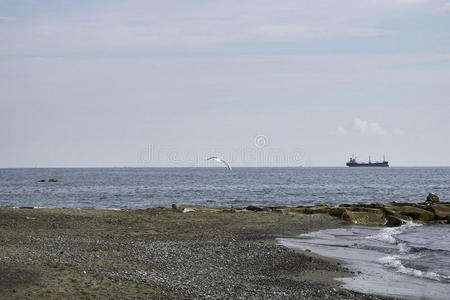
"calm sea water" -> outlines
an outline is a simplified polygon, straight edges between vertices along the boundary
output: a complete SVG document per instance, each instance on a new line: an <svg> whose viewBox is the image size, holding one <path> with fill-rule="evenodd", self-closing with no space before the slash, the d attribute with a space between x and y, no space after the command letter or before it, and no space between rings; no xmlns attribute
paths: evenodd
<svg viewBox="0 0 450 300"><path fill-rule="evenodd" d="M231 172L224 168L130 168L54 169L0 169L0 206L34 206L92 208L144 208L158 206L169 206L173 203L187 205L244 207L250 204L265 205L282 205L291 206L324 203L335 205L343 203L364 203L393 201L404 202L420 202L425 200L427 193L432 192L438 194L443 201L450 201L450 168L300 168L234 168ZM59 178L57 183L37 183L39 179Z"/></svg>

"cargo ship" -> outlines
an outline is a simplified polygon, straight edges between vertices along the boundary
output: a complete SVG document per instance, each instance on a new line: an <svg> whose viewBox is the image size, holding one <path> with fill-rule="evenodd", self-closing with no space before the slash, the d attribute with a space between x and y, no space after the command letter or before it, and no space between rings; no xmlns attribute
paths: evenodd
<svg viewBox="0 0 450 300"><path fill-rule="evenodd" d="M371 162L371 158L369 156L369 160L368 163L358 163L355 156L352 156L349 161L345 164L349 167L389 167L388 161L385 160L385 157L382 162Z"/></svg>

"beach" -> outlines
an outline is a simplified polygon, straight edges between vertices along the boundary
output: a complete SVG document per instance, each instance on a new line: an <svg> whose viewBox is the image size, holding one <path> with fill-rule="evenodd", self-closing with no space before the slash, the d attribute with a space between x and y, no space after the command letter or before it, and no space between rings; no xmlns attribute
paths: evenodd
<svg viewBox="0 0 450 300"><path fill-rule="evenodd" d="M287 238L314 231L349 226L343 220L324 214L288 214L229 209L201 209L191 212L168 208L157 208L126 210L107 210L60 208L24 208L2 207L0 211L0 239L1 243L0 272L0 298L9 299L107 298L124 299L209 299L231 298L236 299L387 299L380 296L369 295L342 289L333 278L353 275L341 265L340 261L324 258L311 253L294 250L277 244L276 238Z"/></svg>

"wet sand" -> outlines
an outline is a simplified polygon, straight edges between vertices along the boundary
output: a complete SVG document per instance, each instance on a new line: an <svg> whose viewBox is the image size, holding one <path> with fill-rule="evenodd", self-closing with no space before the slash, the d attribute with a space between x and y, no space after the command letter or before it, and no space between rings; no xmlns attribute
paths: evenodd
<svg viewBox="0 0 450 300"><path fill-rule="evenodd" d="M0 215L0 299L56 299L69 298L160 299L328 299L387 299L383 297L342 290L333 278L353 275L342 267L339 261L324 258L311 253L299 252L276 244L277 237L293 237L305 232L347 226L343 220L323 214L310 215L228 210L219 211L207 210L184 213L169 208L153 208L145 210L111 210L42 208L36 209L1 207Z"/></svg>

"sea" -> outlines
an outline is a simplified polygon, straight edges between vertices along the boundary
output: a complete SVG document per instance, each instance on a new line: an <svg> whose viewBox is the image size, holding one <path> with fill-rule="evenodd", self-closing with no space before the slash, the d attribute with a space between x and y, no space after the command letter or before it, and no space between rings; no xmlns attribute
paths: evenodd
<svg viewBox="0 0 450 300"><path fill-rule="evenodd" d="M249 205L284 206L313 205L320 204L337 205L345 203L410 202L423 202L430 191L440 196L441 201L450 202L450 167L428 167L350 168L292 167L288 168L235 168L231 171L225 168L60 168L0 169L0 206L55 207L111 209L141 209L160 206L169 207L174 203L187 206L232 207L245 207ZM397 228L350 226L305 234L297 238L279 239L280 244L301 250L310 249L316 254L342 259L357 276L339 279L346 288L366 292L415 299L449 299L450 289L450 225L409 223ZM55 177L59 182L37 182Z"/></svg>

